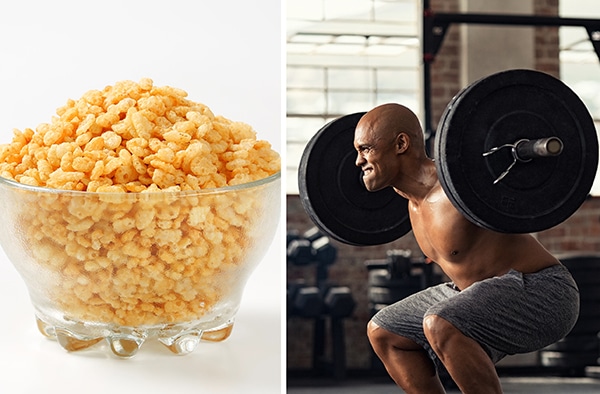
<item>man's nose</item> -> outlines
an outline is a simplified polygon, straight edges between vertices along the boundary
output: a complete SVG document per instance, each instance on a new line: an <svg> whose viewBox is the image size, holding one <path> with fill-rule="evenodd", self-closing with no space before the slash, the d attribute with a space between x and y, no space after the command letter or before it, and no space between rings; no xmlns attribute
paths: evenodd
<svg viewBox="0 0 600 394"><path fill-rule="evenodd" d="M359 167L361 167L365 162L365 160L363 156L359 153L358 153L355 161L355 165Z"/></svg>

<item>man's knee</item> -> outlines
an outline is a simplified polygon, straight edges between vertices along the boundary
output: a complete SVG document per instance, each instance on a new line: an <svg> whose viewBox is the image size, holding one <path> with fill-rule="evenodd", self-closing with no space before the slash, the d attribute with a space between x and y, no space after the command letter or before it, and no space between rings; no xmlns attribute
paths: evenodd
<svg viewBox="0 0 600 394"><path fill-rule="evenodd" d="M378 343L382 342L384 340L383 338L385 334L383 330L372 320L370 320L367 325L367 336L370 342L373 346Z"/></svg>
<svg viewBox="0 0 600 394"><path fill-rule="evenodd" d="M457 328L445 319L437 315L427 315L423 321L423 329L426 337L433 349L437 351L443 349L444 345L454 337L462 334Z"/></svg>
<svg viewBox="0 0 600 394"><path fill-rule="evenodd" d="M371 319L367 325L367 336L373 348L377 351L378 349L393 348L396 350L422 350L421 346L416 343L412 340L399 334L391 332L381 327Z"/></svg>
<svg viewBox="0 0 600 394"><path fill-rule="evenodd" d="M376 353L380 353L382 350L394 347L397 345L397 335L394 334L381 327L371 319L367 325L367 336L371 345L376 352Z"/></svg>

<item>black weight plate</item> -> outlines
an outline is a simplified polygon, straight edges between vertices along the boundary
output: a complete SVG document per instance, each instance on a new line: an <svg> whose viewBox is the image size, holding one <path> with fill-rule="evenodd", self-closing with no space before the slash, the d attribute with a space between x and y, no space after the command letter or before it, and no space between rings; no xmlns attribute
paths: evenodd
<svg viewBox="0 0 600 394"><path fill-rule="evenodd" d="M581 300L580 305L579 317L600 317L600 310L598 300ZM600 334L600 329L599 332Z"/></svg>
<svg viewBox="0 0 600 394"><path fill-rule="evenodd" d="M570 335L566 337L542 349L542 350L547 351L572 352L589 352L598 351L600 348L600 342L596 335Z"/></svg>
<svg viewBox="0 0 600 394"><path fill-rule="evenodd" d="M580 294L580 298L581 302L585 302L600 301L600 287L596 286L584 286L578 285Z"/></svg>
<svg viewBox="0 0 600 394"><path fill-rule="evenodd" d="M458 94L447 106L436 134L435 147L436 166L441 184L450 199L460 212L477 225L496 231L511 233L537 232L554 226L565 220L577 210L589 193L598 167L598 141L593 121L584 104L572 90L559 80L549 75L534 70L509 70L486 77L470 85ZM513 161L510 148L504 148L484 158L483 153L506 144L512 144L521 139L535 139L558 136L564 144L563 152L558 156L535 159L528 162L518 162L505 178L494 185L495 180Z"/></svg>
<svg viewBox="0 0 600 394"><path fill-rule="evenodd" d="M558 254L556 256L564 266L568 268L571 273L575 274L581 272L586 276L592 274L597 273L596 277L600 280L600 254L583 254L580 252L574 252L570 253Z"/></svg>
<svg viewBox="0 0 600 394"><path fill-rule="evenodd" d="M583 270L579 270L573 271L571 273L577 284L581 288L588 288L592 287L596 288L600 288L600 271L596 270L591 270L587 271Z"/></svg>
<svg viewBox="0 0 600 394"><path fill-rule="evenodd" d="M590 318L582 317L580 316L572 330L569 333L569 335L582 335L587 334L596 335L600 330L600 317Z"/></svg>
<svg viewBox="0 0 600 394"><path fill-rule="evenodd" d="M539 351L541 366L552 367L578 367L590 365L595 365L597 362L598 354L594 351L572 353L571 352L543 351Z"/></svg>
<svg viewBox="0 0 600 394"><path fill-rule="evenodd" d="M360 246L384 244L396 240L410 231L411 226L408 214L408 201L396 193L390 187L376 192L369 192L362 183L362 170L355 163L357 153L354 147L354 130L364 112L344 116L329 123L319 130L308 143L301 158L298 174L299 191L301 203L311 219L322 231L338 241L352 245Z"/></svg>

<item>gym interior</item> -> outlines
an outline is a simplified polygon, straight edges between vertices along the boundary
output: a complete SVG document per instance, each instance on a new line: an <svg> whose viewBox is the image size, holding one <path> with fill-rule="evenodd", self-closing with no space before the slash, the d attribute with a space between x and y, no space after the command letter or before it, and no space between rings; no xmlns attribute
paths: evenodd
<svg viewBox="0 0 600 394"><path fill-rule="evenodd" d="M286 358L288 391L294 393L325 392L398 392L366 338L366 324L377 309L446 279L437 266L428 263L411 232L393 241L375 245L351 245L333 238L319 228L307 213L299 195L298 180L299 165L305 147L315 133L330 121L348 114L365 111L385 102L401 102L418 114L427 137L433 137L449 102L466 86L486 76L508 69L533 69L552 75L567 84L586 105L597 131L600 123L600 5L591 0L506 0L498 1L454 0L352 0L287 0L287 92L287 150L286 154L287 198L287 341ZM597 175L588 193L576 211L561 223L534 233L539 242L561 259L573 273L581 292L581 312L576 328L562 342L534 352L505 357L496 367L506 393L552 392L588 393L600 391L600 181ZM470 19L464 15L484 15L490 18ZM447 379L448 391L457 390Z"/></svg>

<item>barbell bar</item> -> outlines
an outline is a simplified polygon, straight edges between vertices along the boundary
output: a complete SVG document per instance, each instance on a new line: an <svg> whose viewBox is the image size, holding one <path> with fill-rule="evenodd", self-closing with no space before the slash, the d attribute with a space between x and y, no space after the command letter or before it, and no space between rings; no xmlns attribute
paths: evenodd
<svg viewBox="0 0 600 394"><path fill-rule="evenodd" d="M450 201L467 219L480 226L497 232L526 233L542 231L563 222L577 210L589 194L598 166L598 139L592 118L582 100L563 82L547 74L532 70L517 69L499 72L474 82L454 96L441 117L434 143L434 156L439 180ZM334 239L352 245L375 245L390 242L406 234L411 228L406 200L389 188L375 192L367 192L362 182L360 169L354 165L356 154L353 144L354 130L364 111L338 118L321 128L308 143L301 158L298 175L300 199L308 215L319 228Z"/></svg>

